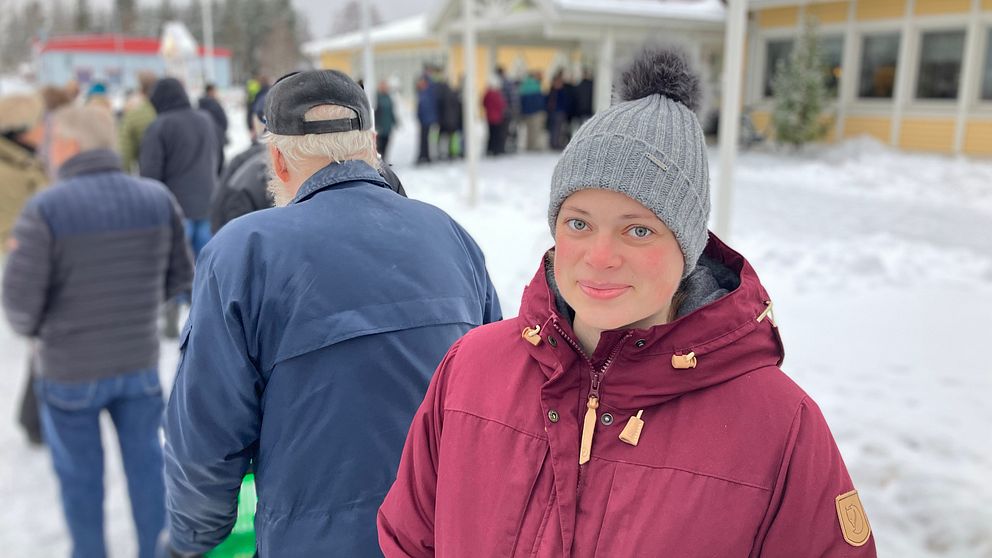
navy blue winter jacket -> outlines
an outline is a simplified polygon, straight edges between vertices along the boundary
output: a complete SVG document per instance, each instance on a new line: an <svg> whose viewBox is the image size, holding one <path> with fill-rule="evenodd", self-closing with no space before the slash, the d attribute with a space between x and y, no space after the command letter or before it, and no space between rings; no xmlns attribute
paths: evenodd
<svg viewBox="0 0 992 558"><path fill-rule="evenodd" d="M394 479L409 424L426 391L430 377L451 344L469 329L501 318L498 301L479 248L459 225L437 208L393 193L375 170L363 162L351 161L326 167L304 183L291 205L251 213L228 223L203 250L197 264L190 318L182 335L180 364L166 416L166 480L173 547L182 552L203 552L220 542L234 526L238 488L253 459L259 500L255 522L259 557L381 556L376 535L376 512Z"/></svg>
<svg viewBox="0 0 992 558"><path fill-rule="evenodd" d="M418 119L421 125L433 125L439 122L440 117L439 96L439 85L432 81L428 81L427 88L417 91L417 97L418 101L417 108L417 113Z"/></svg>

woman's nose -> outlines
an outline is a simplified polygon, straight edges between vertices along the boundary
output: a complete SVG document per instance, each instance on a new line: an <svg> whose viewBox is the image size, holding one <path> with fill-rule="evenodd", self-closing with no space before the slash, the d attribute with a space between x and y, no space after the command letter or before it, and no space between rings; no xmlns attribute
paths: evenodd
<svg viewBox="0 0 992 558"><path fill-rule="evenodd" d="M620 262L620 256L614 241L607 235L600 234L595 236L591 241L586 254L586 263L593 268L602 269L610 269L618 266Z"/></svg>

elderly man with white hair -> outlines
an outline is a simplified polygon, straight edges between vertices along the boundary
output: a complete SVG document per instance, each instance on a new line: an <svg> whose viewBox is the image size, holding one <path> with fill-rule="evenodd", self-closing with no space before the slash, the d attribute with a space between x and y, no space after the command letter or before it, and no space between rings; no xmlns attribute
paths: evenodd
<svg viewBox="0 0 992 558"><path fill-rule="evenodd" d="M322 70L291 74L274 85L266 97L266 141L272 168L270 189L278 207L252 212L225 225L201 253L197 267L190 318L180 338L181 362L166 414L166 478L171 540L175 556L206 552L226 538L236 520L237 498L243 476L253 464L258 497L255 520L258 556L286 558L322 556L380 556L375 523L376 512L395 477L404 438L432 374L450 345L470 328L502 318L481 250L462 228L438 208L396 194L380 174L370 107L362 88L341 72Z"/></svg>
<svg viewBox="0 0 992 558"><path fill-rule="evenodd" d="M192 257L185 241L182 212L173 197L161 182L127 176L114 149L117 136L111 114L93 106L61 109L54 114L49 155L53 167L58 169L58 182L29 200L13 228L14 250L10 253L3 277L2 304L13 330L36 341L34 387L40 403L42 429L61 488L63 509L72 540L74 557L105 557L103 494L104 465L99 416L106 409L116 427L138 539L139 558L153 558L165 521L163 459L159 433L164 405L158 370L159 344L157 333L157 311L165 299L189 288L193 276Z"/></svg>

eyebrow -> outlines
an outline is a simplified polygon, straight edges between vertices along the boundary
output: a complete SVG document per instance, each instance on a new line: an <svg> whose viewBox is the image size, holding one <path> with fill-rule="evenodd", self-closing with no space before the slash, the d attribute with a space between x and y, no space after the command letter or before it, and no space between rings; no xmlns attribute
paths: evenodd
<svg viewBox="0 0 992 558"><path fill-rule="evenodd" d="M657 217L652 213L638 213L634 214L626 214L621 216L621 219L647 219L653 217Z"/></svg>
<svg viewBox="0 0 992 558"><path fill-rule="evenodd" d="M567 210L575 212L584 215L590 215L590 213L586 211L573 206L572 206L567 205L562 207L562 210Z"/></svg>
<svg viewBox="0 0 992 558"><path fill-rule="evenodd" d="M656 217L653 213L645 212L640 213L630 213L619 216L621 220L644 219L648 219L652 217ZM567 205L562 207L562 210L567 210L586 216L591 216L591 213L582 209L573 206Z"/></svg>

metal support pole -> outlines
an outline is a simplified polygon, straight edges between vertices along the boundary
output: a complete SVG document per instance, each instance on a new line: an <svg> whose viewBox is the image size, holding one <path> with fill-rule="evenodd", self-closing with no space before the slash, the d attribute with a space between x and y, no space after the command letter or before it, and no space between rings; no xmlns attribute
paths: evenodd
<svg viewBox="0 0 992 558"><path fill-rule="evenodd" d="M615 36L612 28L607 28L601 43L595 81L595 111L599 112L609 107L611 102L613 79L613 68L615 53Z"/></svg>
<svg viewBox="0 0 992 558"><path fill-rule="evenodd" d="M476 56L477 44L474 0L462 0L462 8L464 21L463 40L463 51L465 72L463 90L463 133L466 167L466 174L469 190L468 202L471 207L475 207L478 202L478 149L476 145L475 129L479 102L476 87Z"/></svg>
<svg viewBox="0 0 992 558"><path fill-rule="evenodd" d="M375 78L373 48L371 37L371 0L362 0L361 5L361 24L363 35L363 77L365 94L369 101L370 106L375 107L375 93L377 89Z"/></svg>
<svg viewBox="0 0 992 558"><path fill-rule="evenodd" d="M203 58L204 62L205 78L208 82L212 83L216 80L214 56L214 37L212 15L212 0L201 0L201 12L203 24L204 44L205 50Z"/></svg>
<svg viewBox="0 0 992 558"><path fill-rule="evenodd" d="M719 149L720 165L719 184L715 208L715 219L714 232L725 241L729 240L730 232L730 222L732 213L734 166L736 161L739 133L745 31L747 12L747 0L730 0L727 5L727 17L724 47L724 67L720 118L719 123Z"/></svg>

